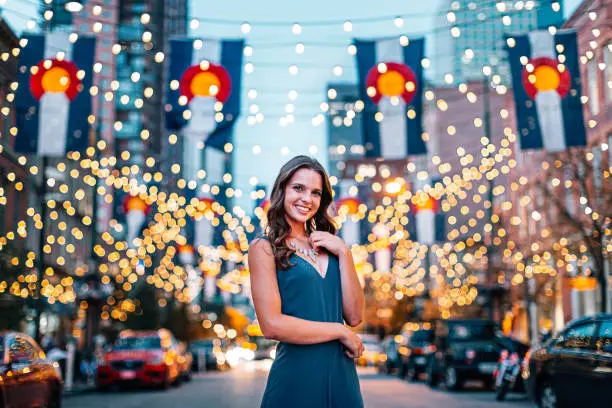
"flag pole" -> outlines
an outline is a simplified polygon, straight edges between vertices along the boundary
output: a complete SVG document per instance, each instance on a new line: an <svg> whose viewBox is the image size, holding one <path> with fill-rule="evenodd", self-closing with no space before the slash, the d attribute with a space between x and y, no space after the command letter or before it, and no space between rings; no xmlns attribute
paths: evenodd
<svg viewBox="0 0 612 408"><path fill-rule="evenodd" d="M41 320L44 309L44 302L42 292L42 280L44 275L45 265L44 257L45 235L47 212L47 204L45 198L47 190L47 178L46 169L48 165L48 156L44 155L42 157L41 171L42 179L40 185L38 185L38 194L41 205L41 209L40 213L42 226L39 233L38 258L38 268L36 285L36 289L35 316L34 320L35 326L35 336L39 344L42 340L41 325Z"/></svg>
<svg viewBox="0 0 612 408"><path fill-rule="evenodd" d="M493 279L492 258L495 249L493 241L494 237L493 219L494 213L494 205L493 207L494 196L493 191L494 187L494 183L493 179L487 177L487 200L490 205L487 212L487 218L491 228L489 239L486 244L487 255L486 278L489 289L489 319L493 320L494 316L494 308L493 287L497 281ZM483 101L483 115L484 135L490 144L492 142L491 119L491 113L489 77L485 74L482 81Z"/></svg>

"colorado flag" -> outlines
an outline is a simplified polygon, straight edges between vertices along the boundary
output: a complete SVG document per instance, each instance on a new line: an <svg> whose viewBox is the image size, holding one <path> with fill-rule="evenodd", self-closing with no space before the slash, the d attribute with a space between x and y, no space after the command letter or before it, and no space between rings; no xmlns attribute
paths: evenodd
<svg viewBox="0 0 612 408"><path fill-rule="evenodd" d="M90 92L93 82L93 71L95 51L95 37L79 36L71 41L67 32L53 32L45 35L39 34L24 34L21 41L23 47L19 56L18 88L15 97L16 120L18 133L16 138L15 152L53 157L62 157L69 151L85 151L89 145L89 117L92 113L92 96Z"/></svg>
<svg viewBox="0 0 612 408"><path fill-rule="evenodd" d="M188 174L183 174L187 178L195 178L193 173L204 167L208 170L218 169L223 175L224 169L222 158L223 147L231 138L231 132L240 112L241 80L244 40L222 40L181 38L170 40L169 53L169 76L166 106L166 126L169 131L180 131L183 137L185 161ZM198 145L205 141L206 149L203 158ZM207 177L209 182L220 182L211 178Z"/></svg>
<svg viewBox="0 0 612 408"><path fill-rule="evenodd" d="M577 47L576 32L558 32L555 36L546 31L535 31L524 35L506 37L506 48L508 52L511 70L520 145L522 149L543 149L553 152L563 151L569 147L586 145L586 135L581 98L580 74Z"/></svg>
<svg viewBox="0 0 612 408"><path fill-rule="evenodd" d="M355 40L360 98L364 103L364 109L362 113L364 138L366 149L366 156L390 159L402 159L409 155L420 155L426 153L426 147L422 137L422 97L423 86L422 61L424 57L424 39L415 39L409 40L405 37L391 39L373 40Z"/></svg>
<svg viewBox="0 0 612 408"><path fill-rule="evenodd" d="M445 216L440 207L441 198L435 197L434 191L425 192L424 189L420 189L412 196L411 207L412 216L408 220L413 226L408 230L413 240L425 245L429 245L445 240ZM431 182L432 190L436 182Z"/></svg>

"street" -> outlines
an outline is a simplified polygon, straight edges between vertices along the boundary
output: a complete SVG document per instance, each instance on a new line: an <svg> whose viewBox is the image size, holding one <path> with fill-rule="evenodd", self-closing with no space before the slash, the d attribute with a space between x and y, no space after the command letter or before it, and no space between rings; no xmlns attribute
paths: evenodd
<svg viewBox="0 0 612 408"><path fill-rule="evenodd" d="M198 374L193 377L192 381L166 391L156 390L116 390L105 393L92 392L67 397L64 402L65 408L156 408L176 406L193 407L203 406L221 408L258 407L266 383L267 369L260 363L253 364L222 373L214 372ZM506 402L496 402L493 393L481 390L477 386L461 392L451 393L441 389L433 390L423 383L410 383L399 380L393 376L378 375L372 368L359 369L362 390L366 407L387 408L408 408L442 407L446 408L533 407L524 395L511 394Z"/></svg>

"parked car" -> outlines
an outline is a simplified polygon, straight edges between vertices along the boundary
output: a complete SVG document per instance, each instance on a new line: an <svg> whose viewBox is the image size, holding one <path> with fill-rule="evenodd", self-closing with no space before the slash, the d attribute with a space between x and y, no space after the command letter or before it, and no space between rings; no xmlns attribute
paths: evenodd
<svg viewBox="0 0 612 408"><path fill-rule="evenodd" d="M180 376L183 381L191 381L191 376L193 361L193 355L189 350L184 342L180 342L177 346L178 357L180 368Z"/></svg>
<svg viewBox="0 0 612 408"><path fill-rule="evenodd" d="M433 329L419 329L406 335L407 338L405 348L400 349L401 362L400 377L408 379L410 381L416 381L423 372L424 374L427 364L427 360L430 354L434 351L433 340Z"/></svg>
<svg viewBox="0 0 612 408"><path fill-rule="evenodd" d="M360 337L364 346L364 351L362 355L356 359L357 365L364 366L375 366L380 358L382 351L381 345L379 341L378 336L370 334L359 334Z"/></svg>
<svg viewBox="0 0 612 408"><path fill-rule="evenodd" d="M104 390L113 385L135 384L156 386L166 388L173 384L180 383L181 368L179 359L178 344L171 332L165 329L154 331L136 331L128 330L121 332L119 338L110 351L105 354L104 360L97 368L96 377L97 387Z"/></svg>
<svg viewBox="0 0 612 408"><path fill-rule="evenodd" d="M63 384L58 364L49 361L37 343L30 337L21 332L0 332L0 407L6 408L19 407L31 407L35 406L61 408Z"/></svg>
<svg viewBox="0 0 612 408"><path fill-rule="evenodd" d="M530 352L525 373L527 390L530 396L539 406L548 408L581 406L598 407L610 406L612 399L612 314L600 314L576 320L568 324L561 333Z"/></svg>
<svg viewBox="0 0 612 408"><path fill-rule="evenodd" d="M213 369L217 370L226 367L226 362L225 353L227 350L227 344L223 340L216 338L193 340L189 346L189 350L193 356L192 363L193 372L204 371Z"/></svg>
<svg viewBox="0 0 612 408"><path fill-rule="evenodd" d="M434 350L429 356L427 365L428 383L431 387L435 387L442 378L448 390L461 390L466 380L481 380L487 389L492 387L492 375L497 366L498 359L503 347L497 335L497 327L494 322L482 320L440 320L435 325L433 342Z"/></svg>
<svg viewBox="0 0 612 408"><path fill-rule="evenodd" d="M376 366L379 373L384 373L391 374L399 370L401 364L399 351L399 347L401 347L401 339L396 338L399 336L388 335L381 344L381 348L382 350L377 362Z"/></svg>

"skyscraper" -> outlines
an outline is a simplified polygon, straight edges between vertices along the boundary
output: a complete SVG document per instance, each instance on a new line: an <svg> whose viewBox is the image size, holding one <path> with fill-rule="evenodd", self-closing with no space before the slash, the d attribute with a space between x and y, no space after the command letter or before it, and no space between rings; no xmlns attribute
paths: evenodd
<svg viewBox="0 0 612 408"><path fill-rule="evenodd" d="M508 84L509 74L507 66L504 62L504 34L525 32L537 29L546 29L551 26L559 27L563 22L563 0L540 2L532 1L453 0L443 3L435 19L435 54L432 58L435 62L434 82L440 82L445 79L453 82L474 80L482 77L482 66L487 65L494 67L494 71L501 76L504 83ZM448 74L452 75L452 81Z"/></svg>
<svg viewBox="0 0 612 408"><path fill-rule="evenodd" d="M165 65L157 53L167 51L167 40L174 35L185 35L187 31L187 0L119 0L118 39L121 51L117 56L117 74L118 88L115 93L116 119L115 128L120 150L128 150L131 154L131 163L142 164L144 152L161 160L160 156L165 138L163 123L163 95L165 80Z"/></svg>
<svg viewBox="0 0 612 408"><path fill-rule="evenodd" d="M359 98L359 94L357 85L349 84L329 84L327 95L328 112L327 120L329 155L329 175L334 176L340 179L346 165L346 160L355 159L364 156L362 125L360 116L356 114L356 103Z"/></svg>

